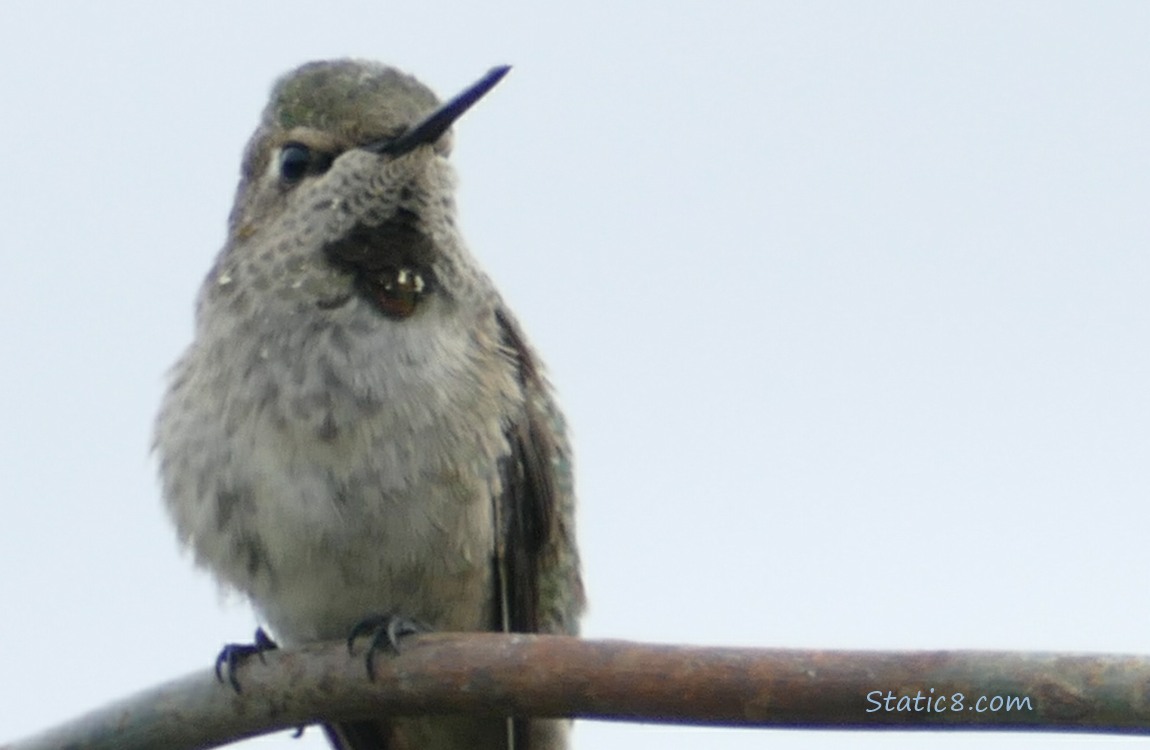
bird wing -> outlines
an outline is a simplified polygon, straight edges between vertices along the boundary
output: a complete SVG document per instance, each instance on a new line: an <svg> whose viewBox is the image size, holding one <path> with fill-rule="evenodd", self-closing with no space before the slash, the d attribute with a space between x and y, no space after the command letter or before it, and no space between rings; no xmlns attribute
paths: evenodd
<svg viewBox="0 0 1150 750"><path fill-rule="evenodd" d="M505 428L511 452L501 461L502 493L495 499L498 534L494 559L500 599L499 618L493 629L511 632L577 633L577 619L583 607L583 590L574 538L574 496L570 455L562 415L556 407L540 367L513 317L503 309L496 313L504 348L515 364L524 396L523 412Z"/></svg>

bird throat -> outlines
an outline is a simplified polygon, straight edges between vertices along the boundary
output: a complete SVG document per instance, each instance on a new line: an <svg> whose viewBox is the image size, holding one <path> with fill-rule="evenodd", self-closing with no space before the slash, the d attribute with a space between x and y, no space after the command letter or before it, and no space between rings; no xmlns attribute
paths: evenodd
<svg viewBox="0 0 1150 750"><path fill-rule="evenodd" d="M431 265L435 250L431 240L418 228L415 214L401 210L396 216L379 225L358 224L344 237L325 246L324 252L332 263L354 274L359 292L385 316L394 319L405 319L414 314L421 303L434 288L434 276Z"/></svg>

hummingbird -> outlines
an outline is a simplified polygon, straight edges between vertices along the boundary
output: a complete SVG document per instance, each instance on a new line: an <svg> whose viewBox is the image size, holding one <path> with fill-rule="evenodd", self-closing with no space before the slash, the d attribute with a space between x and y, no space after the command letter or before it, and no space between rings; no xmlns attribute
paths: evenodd
<svg viewBox="0 0 1150 750"><path fill-rule="evenodd" d="M575 538L572 462L565 423L539 359L514 315L466 246L457 225L451 125L510 70L500 66L445 104L411 75L372 61L334 60L307 63L279 78L245 151L226 240L198 294L193 340L171 370L153 437L164 502L182 543L225 587L246 597L281 645L349 638L367 627L381 627L393 638L418 624L438 630L577 634L585 599ZM450 716L382 717L324 726L331 744L342 750L391 748L556 750L566 746L567 720Z"/></svg>

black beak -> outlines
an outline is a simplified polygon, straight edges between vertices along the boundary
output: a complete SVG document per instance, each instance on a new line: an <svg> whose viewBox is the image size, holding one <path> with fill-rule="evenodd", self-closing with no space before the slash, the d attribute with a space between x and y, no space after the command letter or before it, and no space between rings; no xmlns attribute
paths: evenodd
<svg viewBox="0 0 1150 750"><path fill-rule="evenodd" d="M363 147L367 150L383 155L397 157L407 153L421 145L434 142L463 114L498 83L511 70L509 65L494 67L483 77L463 92L444 104L423 120L396 138L374 142Z"/></svg>

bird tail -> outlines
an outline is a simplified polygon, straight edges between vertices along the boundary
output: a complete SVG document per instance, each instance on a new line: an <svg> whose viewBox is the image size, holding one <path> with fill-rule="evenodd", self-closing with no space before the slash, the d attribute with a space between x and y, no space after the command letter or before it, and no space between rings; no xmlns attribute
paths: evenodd
<svg viewBox="0 0 1150 750"><path fill-rule="evenodd" d="M334 750L398 750L392 747L390 725L377 721L362 721L337 724L324 725L323 729Z"/></svg>
<svg viewBox="0 0 1150 750"><path fill-rule="evenodd" d="M323 727L329 741L335 750L421 750L425 748L460 750L566 750L569 719L509 720L467 716L425 716L421 717L403 717L331 724Z"/></svg>

